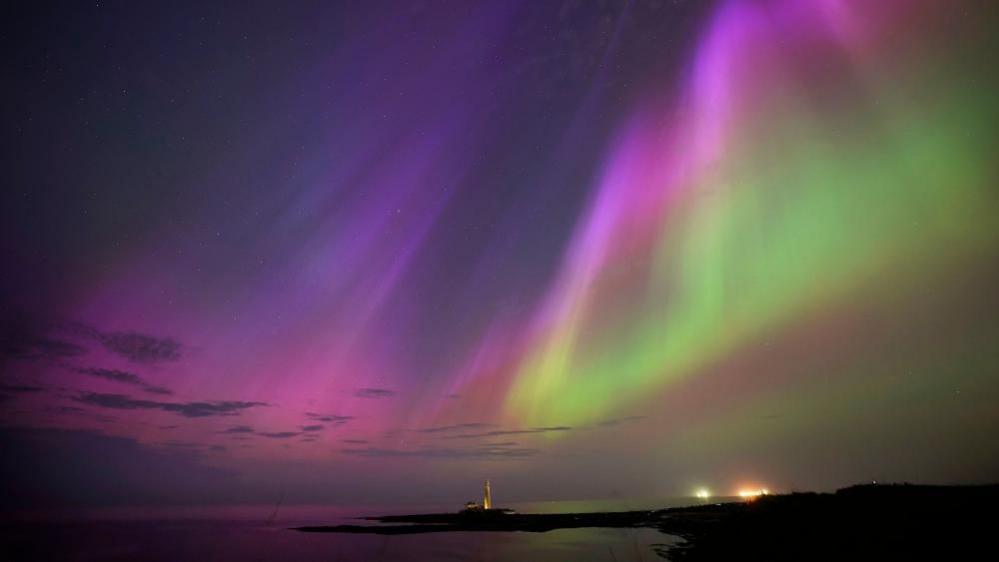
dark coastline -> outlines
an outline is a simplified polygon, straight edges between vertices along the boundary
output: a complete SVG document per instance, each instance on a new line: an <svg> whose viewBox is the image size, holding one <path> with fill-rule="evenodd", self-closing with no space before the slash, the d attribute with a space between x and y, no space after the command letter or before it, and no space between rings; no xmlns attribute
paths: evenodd
<svg viewBox="0 0 999 562"><path fill-rule="evenodd" d="M657 512L649 511L627 512L556 514L451 513L372 517L364 519L393 524L387 525L347 525L300 527L295 529L304 532L324 532L386 534L391 535L436 532L465 531L507 531L544 532L557 529L591 527L626 528L655 526Z"/></svg>
<svg viewBox="0 0 999 562"><path fill-rule="evenodd" d="M753 501L702 505L651 511L559 514L454 513L373 517L369 519L385 525L349 525L297 527L297 531L317 533L367 533L388 535L461 531L522 532L544 532L557 529L592 527L628 528L647 527L687 539L682 546L658 553L673 560L812 560L891 559L922 560L989 559L998 551L991 535L999 518L999 486L920 486L903 484L854 486L831 493L796 493L761 497Z"/></svg>

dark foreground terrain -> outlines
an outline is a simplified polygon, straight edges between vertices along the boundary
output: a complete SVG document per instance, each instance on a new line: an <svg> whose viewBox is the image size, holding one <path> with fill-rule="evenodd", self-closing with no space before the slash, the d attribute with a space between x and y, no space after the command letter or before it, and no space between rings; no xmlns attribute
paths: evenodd
<svg viewBox="0 0 999 562"><path fill-rule="evenodd" d="M683 535L689 539L689 547L669 553L672 559L689 561L712 560L851 560L870 559L893 560L992 560L999 556L995 533L999 515L999 486L940 487L901 485L866 485L842 489L833 494L807 493L765 497L746 504L742 509L729 510L721 517L692 524L685 533L675 528L676 519L683 520L698 511L666 516L662 530Z"/></svg>
<svg viewBox="0 0 999 562"><path fill-rule="evenodd" d="M705 505L652 511L564 514L507 514L496 512L373 517L382 525L371 526L351 525L297 528L304 532L399 534L459 531L514 531L543 532L555 529L587 527L649 527L688 539L684 546L658 552L674 560L692 561L709 560L983 560L999 559L999 548L993 535L999 524L999 486L922 486L906 485L857 485L832 494L798 493L760 497L754 501Z"/></svg>

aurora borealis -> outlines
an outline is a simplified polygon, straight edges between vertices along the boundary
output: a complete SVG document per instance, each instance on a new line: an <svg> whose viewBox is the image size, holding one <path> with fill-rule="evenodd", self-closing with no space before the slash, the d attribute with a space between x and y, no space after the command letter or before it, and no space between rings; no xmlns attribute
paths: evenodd
<svg viewBox="0 0 999 562"><path fill-rule="evenodd" d="M997 51L997 9L989 3L918 0L721 0L714 2L439 2L170 7L116 5L22 8L5 40L17 48L5 101L8 189L4 190L2 431L9 450L24 463L4 465L5 475L45 474L8 495L16 502L93 503L110 481L125 482L111 503L269 501L286 492L293 502L454 498L486 476L517 499L693 494L693 490L826 488L874 479L950 483L981 482L999 473L999 166L999 76L986 52Z"/></svg>

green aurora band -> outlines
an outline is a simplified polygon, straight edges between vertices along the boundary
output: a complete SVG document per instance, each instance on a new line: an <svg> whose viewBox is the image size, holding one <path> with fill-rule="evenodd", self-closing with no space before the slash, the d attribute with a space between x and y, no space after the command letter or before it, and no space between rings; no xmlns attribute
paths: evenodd
<svg viewBox="0 0 999 562"><path fill-rule="evenodd" d="M618 136L588 212L579 225L565 261L532 328L505 401L505 415L531 426L596 422L650 397L662 395L681 382L826 318L883 305L887 314L923 306L928 295L945 293L953 277L999 258L999 198L997 194L995 73L979 53L996 44L987 19L938 22L933 2L829 2L731 2L721 5L695 54L685 94L669 103L654 99L644 105ZM912 341L911 364L918 365L927 351ZM986 323L985 342L996 340L995 321ZM980 330L958 320L951 330ZM816 366L802 361L799 376Z"/></svg>

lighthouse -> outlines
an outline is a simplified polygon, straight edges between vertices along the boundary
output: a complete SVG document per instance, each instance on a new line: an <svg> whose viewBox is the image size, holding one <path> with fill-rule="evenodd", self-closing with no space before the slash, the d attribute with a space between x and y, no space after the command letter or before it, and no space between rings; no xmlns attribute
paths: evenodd
<svg viewBox="0 0 999 562"><path fill-rule="evenodd" d="M482 507L487 510L492 509L492 504L490 484L489 480L485 480L484 487L484 495Z"/></svg>

